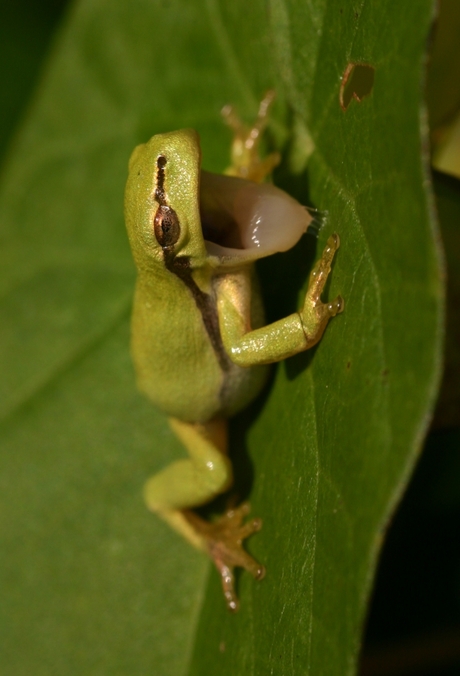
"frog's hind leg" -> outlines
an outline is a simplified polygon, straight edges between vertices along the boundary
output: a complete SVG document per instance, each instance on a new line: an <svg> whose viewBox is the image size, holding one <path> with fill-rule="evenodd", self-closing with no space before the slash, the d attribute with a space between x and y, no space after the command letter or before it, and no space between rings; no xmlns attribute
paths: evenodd
<svg viewBox="0 0 460 676"><path fill-rule="evenodd" d="M263 577L264 569L241 548L243 540L261 528L261 521L255 518L244 525L243 520L249 509L246 504L228 511L223 517L214 523L207 522L189 509L206 503L229 488L232 482L231 464L227 456L227 424L225 420L214 420L204 424L190 424L171 418L170 425L189 453L189 458L174 462L147 481L144 494L148 508L157 514L191 543L209 554L219 571L228 607L235 612L238 604L233 585L233 570L236 565L245 568L257 578Z"/></svg>
<svg viewBox="0 0 460 676"><path fill-rule="evenodd" d="M148 508L160 516L195 546L204 549L203 541L182 514L182 510L199 506L208 502L228 488L232 482L232 468L227 456L227 433L225 420L215 420L205 424L196 424L186 423L174 418L169 418L169 425L188 451L189 458L174 462L149 479L144 488L144 496Z"/></svg>

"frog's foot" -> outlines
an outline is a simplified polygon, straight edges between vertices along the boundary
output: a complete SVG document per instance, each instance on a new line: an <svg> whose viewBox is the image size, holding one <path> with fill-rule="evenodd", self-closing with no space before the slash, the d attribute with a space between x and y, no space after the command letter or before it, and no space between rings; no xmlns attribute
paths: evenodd
<svg viewBox="0 0 460 676"><path fill-rule="evenodd" d="M265 568L254 560L242 547L243 540L261 529L262 523L261 519L255 518L243 524L244 518L249 514L250 508L248 503L244 503L237 508L229 509L223 516L213 523L205 521L193 512L187 510L183 512L186 519L203 539L208 553L214 562L221 577L223 590L229 610L235 613L238 609L239 603L234 586L234 568L238 566L243 568L250 572L255 579L262 579L265 574Z"/></svg>

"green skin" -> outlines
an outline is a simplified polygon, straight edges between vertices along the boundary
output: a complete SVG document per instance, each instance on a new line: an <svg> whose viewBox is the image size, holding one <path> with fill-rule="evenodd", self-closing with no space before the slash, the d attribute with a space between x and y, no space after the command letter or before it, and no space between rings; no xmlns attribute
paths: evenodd
<svg viewBox="0 0 460 676"><path fill-rule="evenodd" d="M342 310L343 300L339 297L327 305L319 300L339 241L337 235L331 236L322 257L312 271L304 305L301 310L273 324L263 326L263 315L250 263L239 263L239 267L221 265L219 259L208 254L202 234L199 207L200 148L198 134L191 129L154 136L147 144L136 147L131 157L125 196L125 214L128 233L138 273L132 320L132 351L139 389L170 417L171 427L187 449L189 457L170 465L148 481L145 491L146 504L195 545L211 553L219 569L242 565L260 578L264 570L241 549L241 539L260 527L260 522L254 521L252 526L240 526L243 514L239 515L234 537L241 556L215 554L216 537L209 535L210 524L199 524L186 510L205 503L232 485L232 469L226 453L226 419L248 404L260 391L266 380L267 364L279 361L313 346L320 338L330 318ZM236 600L232 589L226 591L224 587L230 609Z"/></svg>

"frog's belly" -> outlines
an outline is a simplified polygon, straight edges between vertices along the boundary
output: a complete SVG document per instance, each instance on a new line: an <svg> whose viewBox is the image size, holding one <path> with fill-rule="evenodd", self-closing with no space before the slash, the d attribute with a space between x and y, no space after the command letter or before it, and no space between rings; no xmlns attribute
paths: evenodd
<svg viewBox="0 0 460 676"><path fill-rule="evenodd" d="M168 415L190 422L204 422L218 415L230 416L246 406L260 391L266 379L267 367L262 366L242 368L230 362L227 370L222 369L209 340L200 315L192 311L175 316L174 311L153 317L150 310L147 319L145 309L137 307L133 313L132 352L139 389L147 395L153 403ZM169 318L168 322L163 321L165 317Z"/></svg>

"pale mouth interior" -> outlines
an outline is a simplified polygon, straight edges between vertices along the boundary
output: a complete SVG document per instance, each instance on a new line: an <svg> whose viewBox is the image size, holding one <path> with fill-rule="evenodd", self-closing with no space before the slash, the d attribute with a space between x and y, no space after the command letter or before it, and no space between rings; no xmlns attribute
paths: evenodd
<svg viewBox="0 0 460 676"><path fill-rule="evenodd" d="M210 173L202 170L200 188L200 212L203 235L208 253L224 260L236 259L253 260L292 248L306 231L313 219L308 210L283 191L270 184L260 184L234 177Z"/></svg>

